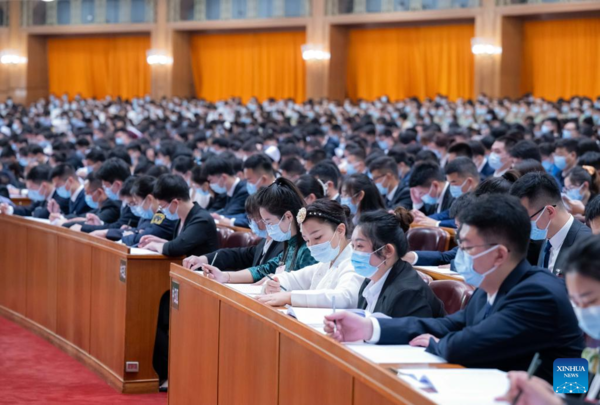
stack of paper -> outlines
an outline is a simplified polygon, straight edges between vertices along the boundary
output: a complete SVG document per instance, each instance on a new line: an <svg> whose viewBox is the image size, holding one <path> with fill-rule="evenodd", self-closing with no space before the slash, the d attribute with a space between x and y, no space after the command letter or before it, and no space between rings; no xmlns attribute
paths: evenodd
<svg viewBox="0 0 600 405"><path fill-rule="evenodd" d="M26 219L38 222L40 222L48 224L50 223L49 219L38 218L34 217L21 217Z"/></svg>
<svg viewBox="0 0 600 405"><path fill-rule="evenodd" d="M509 387L509 382L505 372L493 369L405 369L398 372L399 377L415 387L420 389L431 399L438 404L447 405L502 405L508 402L498 402L494 399L505 394Z"/></svg>
<svg viewBox="0 0 600 405"><path fill-rule="evenodd" d="M261 295L262 291L262 286L260 285L244 284L225 284L226 286L246 295L253 296Z"/></svg>
<svg viewBox="0 0 600 405"><path fill-rule="evenodd" d="M435 273L452 276L461 279L465 279L461 275L454 271L453 271L448 268L443 268L436 266L415 266L415 269L433 273Z"/></svg>
<svg viewBox="0 0 600 405"><path fill-rule="evenodd" d="M303 323L322 333L325 333L323 328L324 324L324 317L332 313L334 311L330 308L308 308L288 307L287 314L297 319L298 321Z"/></svg>
<svg viewBox="0 0 600 405"><path fill-rule="evenodd" d="M156 255L160 256L161 254L147 249L139 248L132 248L134 247L130 248L130 253L128 254L135 255Z"/></svg>
<svg viewBox="0 0 600 405"><path fill-rule="evenodd" d="M359 343L346 344L349 349L373 362L377 363L396 364L414 364L447 363L444 359L438 356L429 353L422 347L415 347L407 345L378 345Z"/></svg>

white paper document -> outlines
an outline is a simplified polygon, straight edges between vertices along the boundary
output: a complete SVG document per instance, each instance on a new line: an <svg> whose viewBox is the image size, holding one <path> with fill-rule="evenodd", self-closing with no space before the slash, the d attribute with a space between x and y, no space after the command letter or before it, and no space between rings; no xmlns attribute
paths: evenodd
<svg viewBox="0 0 600 405"><path fill-rule="evenodd" d="M261 295L262 291L262 286L260 285L244 284L225 284L226 286L246 295L253 296Z"/></svg>
<svg viewBox="0 0 600 405"><path fill-rule="evenodd" d="M389 364L398 363L408 364L431 363L446 363L445 359L427 352L424 347L415 347L408 345L377 345L361 343L352 343L345 345L351 350L373 362L378 363L385 363Z"/></svg>
<svg viewBox="0 0 600 405"><path fill-rule="evenodd" d="M48 219L39 218L33 217L21 217L32 221L39 222L47 224L50 224L50 220Z"/></svg>
<svg viewBox="0 0 600 405"><path fill-rule="evenodd" d="M161 254L147 249L139 248L130 248L130 255L152 255L161 256Z"/></svg>
<svg viewBox="0 0 600 405"><path fill-rule="evenodd" d="M509 382L505 372L494 369L401 369L398 374L399 377L413 386L420 389L436 403L444 405L506 405L508 402L498 402L494 399L505 394L509 387Z"/></svg>
<svg viewBox="0 0 600 405"><path fill-rule="evenodd" d="M450 275L459 278L464 279L461 275L454 271L448 268L441 268L437 266L414 266L416 270L418 270L422 269L429 272L447 275Z"/></svg>
<svg viewBox="0 0 600 405"><path fill-rule="evenodd" d="M329 315L334 311L330 308L305 308L293 307L289 306L287 312L289 316L295 317L298 321L317 329L323 329L324 319L325 315Z"/></svg>

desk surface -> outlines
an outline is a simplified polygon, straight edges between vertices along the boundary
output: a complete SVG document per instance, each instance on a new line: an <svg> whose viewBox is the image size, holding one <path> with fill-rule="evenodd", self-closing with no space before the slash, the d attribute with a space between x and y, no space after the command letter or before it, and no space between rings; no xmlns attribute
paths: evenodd
<svg viewBox="0 0 600 405"><path fill-rule="evenodd" d="M0 214L0 313L37 333L83 363L121 392L150 392L158 390L158 379L152 367L152 357L159 299L169 287L169 266L172 260L161 255L149 254L132 254L127 246L61 227L54 226L44 221ZM133 373L133 366L126 368L126 362L137 363L138 371Z"/></svg>
<svg viewBox="0 0 600 405"><path fill-rule="evenodd" d="M398 378L390 368L397 365L383 365L372 363L344 346L276 309L263 305L252 298L177 265L171 265L172 294L171 299L169 373L169 402L175 404L313 404L349 404L412 404L427 405L433 402ZM400 367L461 367L452 365L405 365Z"/></svg>

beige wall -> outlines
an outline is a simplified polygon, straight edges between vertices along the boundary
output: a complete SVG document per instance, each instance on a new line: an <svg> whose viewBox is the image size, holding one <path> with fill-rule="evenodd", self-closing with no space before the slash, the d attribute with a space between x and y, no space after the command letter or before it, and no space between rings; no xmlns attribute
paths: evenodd
<svg viewBox="0 0 600 405"><path fill-rule="evenodd" d="M202 31L302 28L306 29L308 43L322 44L331 51L331 60L324 62L307 62L306 93L308 98L329 97L342 100L345 95L345 85L348 29L359 26L378 26L403 23L422 24L467 20L475 21L475 35L491 38L503 47L503 55L490 57L481 56L475 57L474 95L482 91L492 96L519 96L522 22L526 18L565 18L600 13L600 2L589 2L508 6L496 6L496 0L481 0L482 7L474 9L440 10L343 15L331 16L326 15L326 0L312 0L312 13L310 17L300 18L276 18L265 20L244 20L168 22L168 0L157 0L156 22L152 24L129 24L33 27L20 28L20 1L10 1L10 28L0 28L0 50L15 49L28 58L28 64L20 66L0 66L0 101L10 96L19 101L32 101L48 94L46 38L51 35L77 35L95 33L117 33L140 32L151 33L152 48L165 49L173 56L174 62L172 66L153 66L152 71L152 97L177 96L186 97L194 95L189 49L190 33Z"/></svg>

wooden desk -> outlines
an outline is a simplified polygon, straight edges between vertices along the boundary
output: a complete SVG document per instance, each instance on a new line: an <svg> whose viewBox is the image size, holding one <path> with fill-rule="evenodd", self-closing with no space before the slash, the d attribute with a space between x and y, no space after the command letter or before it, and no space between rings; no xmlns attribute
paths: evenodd
<svg viewBox="0 0 600 405"><path fill-rule="evenodd" d="M154 392L158 390L158 378L152 367L152 356L160 297L169 287L169 265L172 260L160 255L131 255L127 246L35 220L12 216L0 215L0 314L19 323L46 339L86 365L119 391L126 392ZM126 372L126 362L139 362L139 372Z"/></svg>
<svg viewBox="0 0 600 405"><path fill-rule="evenodd" d="M322 334L275 309L259 303L252 298L177 265L173 264L171 268L172 287L170 317L169 404L237 405L246 404L274 405L339 404L351 405L432 404L430 400L401 380L387 367L370 362Z"/></svg>
<svg viewBox="0 0 600 405"><path fill-rule="evenodd" d="M464 282L464 278L460 275L458 273L446 274L435 271L435 266L420 266L416 265L412 266L417 270L426 274L430 276L435 280L453 280L461 282Z"/></svg>
<svg viewBox="0 0 600 405"><path fill-rule="evenodd" d="M27 197L18 196L16 197L11 197L11 200L15 205L20 206L26 206L30 205L32 201Z"/></svg>

